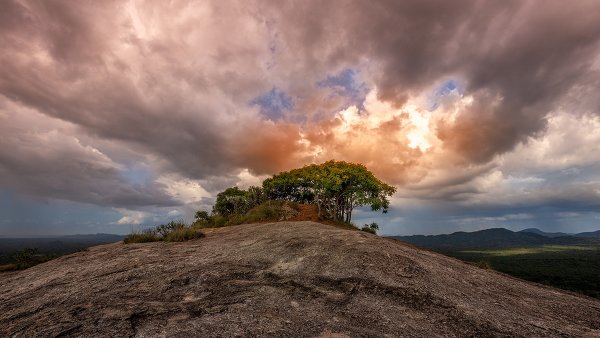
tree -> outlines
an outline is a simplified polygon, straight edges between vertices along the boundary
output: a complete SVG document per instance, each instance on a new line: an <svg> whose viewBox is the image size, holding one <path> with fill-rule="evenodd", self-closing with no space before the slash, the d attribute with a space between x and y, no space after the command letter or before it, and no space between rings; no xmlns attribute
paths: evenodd
<svg viewBox="0 0 600 338"><path fill-rule="evenodd" d="M270 199L280 199L304 203L316 203L319 217L350 223L353 210L357 207L370 206L373 211L382 210L385 214L389 207L389 198L397 189L377 179L364 165L338 161L329 161L318 165L311 165L278 174L264 181L263 186L264 194Z"/></svg>
<svg viewBox="0 0 600 338"><path fill-rule="evenodd" d="M252 206L248 198L248 192L244 190L240 189L237 186L235 187L228 188L222 192L218 193L216 201L213 207L213 213L222 216L227 217L232 214L243 214L249 210Z"/></svg>
<svg viewBox="0 0 600 338"><path fill-rule="evenodd" d="M246 192L248 203L251 204L251 207L257 206L265 201L265 196L262 188L260 187L254 186L250 186Z"/></svg>
<svg viewBox="0 0 600 338"><path fill-rule="evenodd" d="M199 210L195 213L195 221L208 221L210 220L210 216L208 212L207 211Z"/></svg>

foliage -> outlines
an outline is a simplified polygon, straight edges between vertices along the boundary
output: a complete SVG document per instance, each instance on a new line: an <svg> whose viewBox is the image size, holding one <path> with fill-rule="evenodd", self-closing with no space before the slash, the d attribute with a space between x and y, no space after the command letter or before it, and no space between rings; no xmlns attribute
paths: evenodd
<svg viewBox="0 0 600 338"><path fill-rule="evenodd" d="M241 189L237 186L228 188L218 194L210 215L205 211L200 210L196 212L195 219L193 226L201 228L267 221L275 221L289 219L290 208L298 210L297 203L316 205L318 219L341 223L350 224L353 210L357 207L370 206L373 211L382 210L385 214L389 207L389 197L395 192L395 188L380 181L364 165L351 163L334 161L329 161L318 165L314 164L279 174L267 179L262 183L262 187L252 186L245 190ZM363 231L376 233L378 226L374 228L368 227Z"/></svg>
<svg viewBox="0 0 600 338"><path fill-rule="evenodd" d="M567 290L582 293L600 299L600 249L600 245L593 246L554 245L522 248L467 250L451 250L445 249L436 251L474 264L480 267L493 269L519 278Z"/></svg>
<svg viewBox="0 0 600 338"><path fill-rule="evenodd" d="M256 187L250 187L247 191L240 189L236 186L227 189L217 195L216 201L213 207L213 214L227 217L233 214L237 214L239 215L244 214L252 208L262 202L263 198L262 188Z"/></svg>
<svg viewBox="0 0 600 338"><path fill-rule="evenodd" d="M10 263L0 265L0 272L20 270L26 269L33 266L37 265L58 257L58 256L54 254L42 253L36 248L25 248L12 254L10 258Z"/></svg>
<svg viewBox="0 0 600 338"><path fill-rule="evenodd" d="M196 229L189 227L180 227L175 229L162 238L167 242L180 242L195 239L201 238L205 236L204 234Z"/></svg>
<svg viewBox="0 0 600 338"><path fill-rule="evenodd" d="M216 214L208 215L208 213L205 213L209 216L205 218L196 218L192 225L192 227L197 228L212 228L225 226L229 218L230 218L234 215L229 216L231 217L226 217Z"/></svg>
<svg viewBox="0 0 600 338"><path fill-rule="evenodd" d="M361 229L361 231L368 232L373 234L377 234L378 229L379 231L379 226L377 223L373 222L370 224L365 224Z"/></svg>
<svg viewBox="0 0 600 338"><path fill-rule="evenodd" d="M145 230L134 232L126 236L124 240L123 240L125 244L137 243L154 242L159 241L162 239L157 233L154 229L145 229Z"/></svg>
<svg viewBox="0 0 600 338"><path fill-rule="evenodd" d="M208 221L210 220L210 216L208 212L206 211L200 210L195 213L195 221L200 221L200 222L204 221Z"/></svg>
<svg viewBox="0 0 600 338"><path fill-rule="evenodd" d="M298 213L299 207L297 203L284 201L266 201L248 211L245 215L232 215L227 221L226 225L234 225L248 223L275 221L280 221L289 219L293 217Z"/></svg>
<svg viewBox="0 0 600 338"><path fill-rule="evenodd" d="M7 271L22 270L48 261L64 255L87 250L87 247L102 244L111 243L122 240L123 236L99 234L101 235L82 235L46 238L41 237L37 238L0 238L0 272Z"/></svg>
<svg viewBox="0 0 600 338"><path fill-rule="evenodd" d="M177 242L189 240L204 237L204 234L199 231L196 227L188 225L182 220L172 221L159 225L154 228L146 229L129 234L124 240L124 244L137 243L154 242L158 241Z"/></svg>
<svg viewBox="0 0 600 338"><path fill-rule="evenodd" d="M364 165L338 161L329 161L319 165L311 165L278 174L268 179L263 182L263 192L268 199L293 201L300 203L311 203L317 205L319 217L350 223L353 209L357 207L370 206L373 211L382 210L385 214L389 207L389 197L395 192L395 188L377 179Z"/></svg>
<svg viewBox="0 0 600 338"><path fill-rule="evenodd" d="M3 265L0 270L5 271L26 269L33 266L46 262L57 257L56 255L48 254L44 254L40 252L37 248L25 248L21 250L14 253L12 257L13 264Z"/></svg>
<svg viewBox="0 0 600 338"><path fill-rule="evenodd" d="M214 215L216 216L212 217L212 225L215 227L221 227L225 226L227 222L227 218L219 215Z"/></svg>
<svg viewBox="0 0 600 338"><path fill-rule="evenodd" d="M162 224L156 227L155 230L157 234L164 238L168 236L171 233L179 229L185 228L186 226L185 222L183 220L173 221L173 220L165 224Z"/></svg>
<svg viewBox="0 0 600 338"><path fill-rule="evenodd" d="M22 265L23 266L31 264L35 259L38 254L39 256L39 250L36 248L26 248L22 250L21 250L14 254L15 260L16 261L18 265Z"/></svg>

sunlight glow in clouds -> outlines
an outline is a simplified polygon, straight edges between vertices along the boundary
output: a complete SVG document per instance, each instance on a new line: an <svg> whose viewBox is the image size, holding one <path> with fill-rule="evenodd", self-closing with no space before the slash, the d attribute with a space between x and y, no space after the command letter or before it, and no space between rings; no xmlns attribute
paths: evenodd
<svg viewBox="0 0 600 338"><path fill-rule="evenodd" d="M413 149L418 148L422 151L425 151L432 146L427 139L430 134L430 130L429 126L430 118L423 112L419 112L416 107L412 106L407 108L409 116L409 120L412 126L412 130L408 131L407 137L410 142L408 146Z"/></svg>
<svg viewBox="0 0 600 338"><path fill-rule="evenodd" d="M145 224L181 216L190 218L198 208L209 208L217 192L229 186L257 185L263 178L280 171L333 159L363 163L382 179L398 187L390 217L378 219L386 233L439 231L449 216L548 226L568 226L557 213L578 212L577 227L593 227L600 205L599 97L600 77L600 6L594 1L479 2L470 0L377 1L264 1L152 2L133 0L93 2L9 0L2 4L0 27L0 193L29 200L33 210L45 201L63 201L98 208L96 223ZM0 226L0 231L19 232L13 216ZM528 219L501 218L513 214L533 215ZM55 216L59 224L62 217L58 209Z"/></svg>

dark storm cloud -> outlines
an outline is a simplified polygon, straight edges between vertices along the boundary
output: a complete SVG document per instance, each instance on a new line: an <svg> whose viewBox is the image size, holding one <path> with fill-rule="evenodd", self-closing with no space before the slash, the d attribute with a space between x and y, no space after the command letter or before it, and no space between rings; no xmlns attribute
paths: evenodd
<svg viewBox="0 0 600 338"><path fill-rule="evenodd" d="M12 189L33 197L64 199L105 206L112 206L128 208L136 208L146 206L173 206L181 204L164 192L160 184L149 182L134 183L128 182L119 165L92 146L84 144L78 139L72 136L75 132L73 125L50 118L30 110L25 110L0 100L0 133L2 137L2 145L0 149L0 186L6 189Z"/></svg>
<svg viewBox="0 0 600 338"><path fill-rule="evenodd" d="M380 97L400 105L410 96L437 82L450 78L465 82L467 94L474 95L475 104L451 123L441 125L438 132L446 147L463 155L468 161L483 162L490 160L494 155L511 150L515 145L545 129L545 117L564 94L584 78L598 54L598 43L600 39L600 7L596 1L504 1L500 2L478 1L342 1L333 2L305 1L275 5L272 9L278 15L283 39L309 63L326 63L333 67L342 62L352 63L365 58L374 69L373 76Z"/></svg>
<svg viewBox="0 0 600 338"><path fill-rule="evenodd" d="M4 26L0 36L4 46L0 56L3 66L0 70L0 93L11 100L32 107L45 114L75 123L100 137L130 142L131 146L160 155L165 165L192 177L202 177L231 172L236 151L229 151L231 144L230 136L238 123L243 124L235 100L246 102L263 88L251 79L259 77L254 71L247 77L241 76L262 51L251 45L236 46L234 41L225 41L221 44L203 46L212 36L203 36L193 43L180 40L190 22L173 17L173 25L165 29L164 35L143 41L133 31L133 18L127 15L127 2L76 3L59 1L43 2L8 2L6 15L17 19L18 24ZM237 14L234 6L214 5L210 9L222 11L222 16L214 20L233 18ZM233 30L231 34L238 34L246 28L243 23L227 22L223 24ZM180 16L186 16L180 2L164 9ZM157 25L169 24L169 19L155 18ZM157 3L148 5L149 12L160 10ZM219 64L214 67L201 62ZM195 31L198 35L209 34Z"/></svg>
<svg viewBox="0 0 600 338"><path fill-rule="evenodd" d="M531 157L548 164L553 158L540 147L522 148L549 133L566 137L579 131L578 127L564 135L551 128L556 111L580 116L598 114L600 7L596 1L416 1L224 1L202 2L174 1L3 1L0 12L0 133L0 185L31 195L127 208L176 205L164 182L198 184L210 193L240 182L239 173L246 168L254 175L270 174L309 163L333 158L364 163L385 180L403 187L400 194L422 200L467 203L482 201L490 204L519 199L509 193L489 195L499 185L511 179L511 171L524 167ZM461 95L448 95L432 114L430 133L437 141L428 151L408 145L407 134L415 130L405 104L448 83L460 88ZM582 184L570 190L568 199L597 200L596 186ZM526 195L531 204L551 202L557 185ZM500 164L498 158L515 150L526 152L528 158ZM139 165L150 177L140 183L124 174ZM596 140L581 139L572 145L585 150ZM585 152L566 162L574 167L590 155ZM518 172L534 177L539 166ZM347 111L348 122L339 115L352 104L357 111ZM379 94L368 103L370 93ZM581 119L590 126L597 122Z"/></svg>
<svg viewBox="0 0 600 338"><path fill-rule="evenodd" d="M0 90L5 96L53 116L73 122L102 137L128 141L162 157L166 164L189 176L198 178L230 172L238 166L246 166L261 172L283 167L260 164L272 158L255 158L238 153L240 142L227 135L229 130L244 133L246 118L241 116L251 100L273 87L271 82L283 82L292 95L299 97L298 110L303 108L302 99L319 90L313 85L327 75L365 61L380 98L400 105L408 97L444 79L453 78L465 82L465 91L475 97L474 105L462 112L453 123L440 124L437 132L445 147L462 155L469 161L484 162L543 130L546 116L553 104L588 71L595 56L600 29L600 8L591 1L577 1L573 4L557 1L538 2L508 1L497 3L477 1L430 1L355 1L260 3L253 9L250 3L211 4L197 10L208 20L207 26L185 17L185 1L171 4L147 3L134 14L128 13L128 2L75 3L59 1L37 2L7 2L1 39L3 45ZM299 132L292 132L285 148L293 153L276 155L294 157ZM266 62L274 52L279 61L267 75ZM146 18L146 28L135 27L137 14ZM270 48L272 31L277 31L278 49ZM149 38L152 28L165 30ZM237 40L232 37L242 33L250 38ZM257 135L258 144L271 141ZM155 11L163 11L164 18L156 17ZM210 29L206 36L200 30L206 27ZM298 161L278 160L293 165Z"/></svg>

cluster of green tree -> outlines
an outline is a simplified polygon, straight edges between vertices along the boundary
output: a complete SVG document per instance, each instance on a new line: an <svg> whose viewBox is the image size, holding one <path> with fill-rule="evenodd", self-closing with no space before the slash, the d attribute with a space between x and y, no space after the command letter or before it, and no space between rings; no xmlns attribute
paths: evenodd
<svg viewBox="0 0 600 338"><path fill-rule="evenodd" d="M228 188L218 194L211 214L205 211L197 211L196 216L196 223L212 226L225 225L233 215L244 215L254 208L268 201L285 201L294 203L313 204L317 206L318 218L347 223L351 222L353 210L358 207L370 206L373 211L381 210L386 214L390 204L388 198L397 190L375 177L364 165L332 160L321 164L315 164L280 173L264 181L261 187L253 186L246 190L235 187Z"/></svg>
<svg viewBox="0 0 600 338"><path fill-rule="evenodd" d="M580 293L600 299L600 243L593 246L553 245L522 248L499 248L472 250L456 249L434 249L434 251L469 262L486 269L492 269L526 280Z"/></svg>

